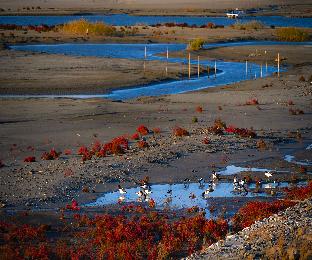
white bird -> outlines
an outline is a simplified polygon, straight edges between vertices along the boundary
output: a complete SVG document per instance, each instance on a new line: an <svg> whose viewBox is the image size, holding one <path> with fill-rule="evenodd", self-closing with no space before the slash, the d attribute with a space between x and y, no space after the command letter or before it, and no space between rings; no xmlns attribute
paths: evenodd
<svg viewBox="0 0 312 260"><path fill-rule="evenodd" d="M122 185L118 185L120 195L121 194L125 194L128 192L123 188L120 186Z"/></svg>
<svg viewBox="0 0 312 260"><path fill-rule="evenodd" d="M264 175L268 178L272 177L272 173L269 171L267 172L265 172Z"/></svg>
<svg viewBox="0 0 312 260"><path fill-rule="evenodd" d="M234 176L233 183L234 186L237 186L238 184L238 180L236 176Z"/></svg>
<svg viewBox="0 0 312 260"><path fill-rule="evenodd" d="M153 192L149 189L145 189L144 192L147 196L148 195L152 193Z"/></svg>
<svg viewBox="0 0 312 260"><path fill-rule="evenodd" d="M213 171L212 174L212 181L216 181L219 180L219 177L217 173Z"/></svg>
<svg viewBox="0 0 312 260"><path fill-rule="evenodd" d="M125 198L124 196L120 196L118 200L118 201L122 202L126 199Z"/></svg>

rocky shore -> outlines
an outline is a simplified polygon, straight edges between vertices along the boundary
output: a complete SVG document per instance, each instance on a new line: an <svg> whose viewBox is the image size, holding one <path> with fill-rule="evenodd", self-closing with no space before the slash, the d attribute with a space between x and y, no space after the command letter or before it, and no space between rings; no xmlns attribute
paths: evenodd
<svg viewBox="0 0 312 260"><path fill-rule="evenodd" d="M311 198L301 202L296 205L270 217L257 222L247 228L236 234L228 235L225 240L222 240L204 249L202 253L185 258L186 260L205 259L310 259L312 256L312 203Z"/></svg>

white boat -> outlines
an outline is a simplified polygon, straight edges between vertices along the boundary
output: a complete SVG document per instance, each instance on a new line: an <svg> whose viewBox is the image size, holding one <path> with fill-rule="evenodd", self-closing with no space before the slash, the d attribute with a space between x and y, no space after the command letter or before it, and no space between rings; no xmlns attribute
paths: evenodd
<svg viewBox="0 0 312 260"><path fill-rule="evenodd" d="M245 15L245 12L243 10L239 10L237 7L236 9L231 11L227 13L226 14L227 17L232 19L236 19L241 17Z"/></svg>

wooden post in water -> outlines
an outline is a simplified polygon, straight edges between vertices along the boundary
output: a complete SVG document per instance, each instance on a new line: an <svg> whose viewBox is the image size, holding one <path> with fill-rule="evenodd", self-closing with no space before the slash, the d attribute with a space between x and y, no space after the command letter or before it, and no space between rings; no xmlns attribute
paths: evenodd
<svg viewBox="0 0 312 260"><path fill-rule="evenodd" d="M278 79L280 76L280 56L279 52L277 57L278 69Z"/></svg>
<svg viewBox="0 0 312 260"><path fill-rule="evenodd" d="M200 59L198 55L198 60L197 69L198 79L200 76L200 61L199 63Z"/></svg>
<svg viewBox="0 0 312 260"><path fill-rule="evenodd" d="M191 55L189 51L188 58L188 77L190 80L191 76Z"/></svg>
<svg viewBox="0 0 312 260"><path fill-rule="evenodd" d="M144 56L144 61L143 65L144 69L144 74L146 69L146 64L147 52L147 48L145 45Z"/></svg>
<svg viewBox="0 0 312 260"><path fill-rule="evenodd" d="M215 77L216 79L217 69L216 61L215 59L215 64L214 68L215 72Z"/></svg>
<svg viewBox="0 0 312 260"><path fill-rule="evenodd" d="M210 78L210 67L208 66L207 68L208 78Z"/></svg>
<svg viewBox="0 0 312 260"><path fill-rule="evenodd" d="M167 46L166 59L167 57L166 62L166 67L165 69L166 73L166 77L168 74L168 63L169 53L168 48Z"/></svg>

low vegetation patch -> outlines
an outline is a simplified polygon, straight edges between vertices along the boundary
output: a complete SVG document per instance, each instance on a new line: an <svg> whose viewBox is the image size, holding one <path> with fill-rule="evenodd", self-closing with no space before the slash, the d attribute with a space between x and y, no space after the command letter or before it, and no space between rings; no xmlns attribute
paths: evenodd
<svg viewBox="0 0 312 260"><path fill-rule="evenodd" d="M203 48L204 42L204 40L200 38L196 38L196 39L191 40L188 45L188 49L193 51L197 51Z"/></svg>
<svg viewBox="0 0 312 260"><path fill-rule="evenodd" d="M279 28L276 30L276 34L279 41L286 41L297 42L308 41L310 38L309 34L305 31L305 30L293 27L285 27L283 28Z"/></svg>
<svg viewBox="0 0 312 260"><path fill-rule="evenodd" d="M263 29L265 27L263 23L262 23L258 21L254 20L252 21L244 23L238 22L237 22L231 25L231 26L233 29L244 30L254 30Z"/></svg>
<svg viewBox="0 0 312 260"><path fill-rule="evenodd" d="M108 36L121 36L124 34L120 31L116 31L118 30L113 26L102 23L104 22L99 22L91 23L84 19L79 19L81 20L77 20L69 22L59 27L61 32L81 35L85 35Z"/></svg>

